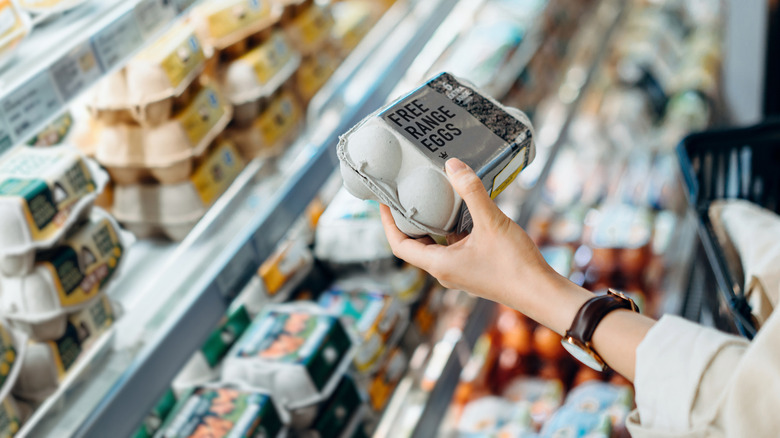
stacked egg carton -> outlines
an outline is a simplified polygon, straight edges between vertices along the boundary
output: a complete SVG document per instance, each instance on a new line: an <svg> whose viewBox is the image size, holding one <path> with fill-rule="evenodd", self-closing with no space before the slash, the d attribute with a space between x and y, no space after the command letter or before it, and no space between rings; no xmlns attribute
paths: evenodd
<svg viewBox="0 0 780 438"><path fill-rule="evenodd" d="M141 237L161 235L174 240L182 240L220 194L224 192L244 166L233 144L218 137L230 121L233 109L223 97L216 83L203 73L207 60L201 44L192 27L180 23L130 61L124 69L98 83L89 98L88 107L91 114L90 131L81 141L83 149L94 156L108 171L115 185L113 193L106 201L120 222Z"/></svg>
<svg viewBox="0 0 780 438"><path fill-rule="evenodd" d="M105 293L107 283L115 276L127 249L133 240L107 212L91 207L109 179L99 166L68 145L43 149L18 148L0 161L0 275L0 314L3 320L0 332L0 348L3 352L0 373L5 378L0 394L2 409L9 420L2 423L6 434L13 434L23 418L14 401L14 397L34 404L39 403L55 391L85 349L111 326L117 314Z"/></svg>
<svg viewBox="0 0 780 438"><path fill-rule="evenodd" d="M233 1L210 1L196 8L191 19L205 45L210 58L207 70L218 78L227 99L235 108L233 120L224 136L234 142L245 159L276 156L299 135L302 122L303 109L294 92L292 80L301 63L301 55L294 47L291 39L282 29L280 22L285 7L277 2Z"/></svg>

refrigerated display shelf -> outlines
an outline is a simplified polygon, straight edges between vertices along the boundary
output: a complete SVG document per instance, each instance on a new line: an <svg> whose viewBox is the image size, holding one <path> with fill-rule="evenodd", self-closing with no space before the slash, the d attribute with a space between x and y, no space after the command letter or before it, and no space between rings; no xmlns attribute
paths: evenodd
<svg viewBox="0 0 780 438"><path fill-rule="evenodd" d="M335 151L338 136L386 101L397 83L398 71L405 71L458 0L406 1L399 0L343 64L323 91L328 96L308 114L313 122L279 163L252 162L229 190L180 245L142 242L135 246L122 279L110 293L126 305L126 314L116 323L116 342L107 350L105 360L95 365L79 384L61 390L59 399L49 403L54 409L26 427L32 437L53 433L72 436L129 436L167 388L182 365L204 342L239 290L273 250L337 166Z"/></svg>
<svg viewBox="0 0 780 438"><path fill-rule="evenodd" d="M34 26L29 36L19 44L7 65L0 67L0 155L31 138L61 113L84 91L105 75L119 68L135 53L155 39L195 2L194 0L93 0L55 16L38 16L33 19Z"/></svg>

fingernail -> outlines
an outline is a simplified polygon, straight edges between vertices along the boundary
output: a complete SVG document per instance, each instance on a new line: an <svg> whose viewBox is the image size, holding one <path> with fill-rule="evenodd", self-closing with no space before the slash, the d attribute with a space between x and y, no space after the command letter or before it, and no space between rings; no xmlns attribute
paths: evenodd
<svg viewBox="0 0 780 438"><path fill-rule="evenodd" d="M445 162L445 167L448 173L453 174L460 172L462 170L466 169L466 165L460 160L456 158L452 158Z"/></svg>

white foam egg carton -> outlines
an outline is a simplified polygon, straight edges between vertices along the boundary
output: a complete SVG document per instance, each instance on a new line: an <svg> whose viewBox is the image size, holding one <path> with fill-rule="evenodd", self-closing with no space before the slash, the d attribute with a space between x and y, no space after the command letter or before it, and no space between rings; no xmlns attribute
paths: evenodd
<svg viewBox="0 0 780 438"><path fill-rule="evenodd" d="M499 194L535 156L532 126L526 115L517 109L505 107L493 99L480 93L474 86L447 73L441 73L409 94L371 114L341 137L337 148L344 185L357 198L374 200L389 205L398 228L409 236L444 235L469 231L472 225L471 218L461 199L451 186L444 170L444 163L451 158L459 158L476 171L492 198Z"/></svg>
<svg viewBox="0 0 780 438"><path fill-rule="evenodd" d="M36 340L53 340L62 336L65 331L68 315L89 305L104 291L111 280L118 275L126 251L134 241L134 236L120 228L114 219L107 212L95 207L88 220L56 246L36 255L34 266L27 275L14 277L0 277L0 313L14 329L21 331Z"/></svg>
<svg viewBox="0 0 780 438"><path fill-rule="evenodd" d="M75 223L88 214L98 195L108 182L108 175L93 161L88 159L72 146L58 146L49 148L20 148L0 160L0 273L5 276L24 276L33 268L36 251L51 247L56 244Z"/></svg>

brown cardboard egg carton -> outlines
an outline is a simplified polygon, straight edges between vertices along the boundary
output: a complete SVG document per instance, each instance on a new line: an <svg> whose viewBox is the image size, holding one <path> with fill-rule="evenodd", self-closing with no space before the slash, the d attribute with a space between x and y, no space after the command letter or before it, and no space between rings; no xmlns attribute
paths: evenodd
<svg viewBox="0 0 780 438"><path fill-rule="evenodd" d="M185 181L175 184L136 184L115 186L114 195L113 214L127 229L133 232L140 238L163 236L173 240L182 240L195 225L219 196L224 193L244 167L244 162L233 144L225 140L220 140L197 162L192 172Z"/></svg>
<svg viewBox="0 0 780 438"><path fill-rule="evenodd" d="M241 43L251 36L272 26L278 22L284 8L279 2L248 0L209 0L200 5L193 10L191 21L210 55L217 51L229 50L240 51Z"/></svg>
<svg viewBox="0 0 780 438"><path fill-rule="evenodd" d="M177 26L132 59L125 68L116 73L105 78L96 84L88 99L87 106L93 117L107 124L130 123L138 123L146 125L157 125L170 119L178 105L189 100L191 87L205 67L206 56L192 26Z"/></svg>
<svg viewBox="0 0 780 438"><path fill-rule="evenodd" d="M332 30L334 26L334 21L330 6L317 3L312 0L276 0L277 3L283 4L285 8L280 22L293 43L294 47L300 52L305 55L313 54L330 41Z"/></svg>
<svg viewBox="0 0 780 438"><path fill-rule="evenodd" d="M292 90L292 86L288 85L279 89L269 98L261 100L251 106L245 106L236 109L236 113L243 111L249 112L249 115L244 114L240 117L254 117L250 125L246 127L232 126L225 131L225 136L234 142L243 157L248 160L257 157L272 157L278 155L298 137L302 129L304 118L303 108L297 97Z"/></svg>
<svg viewBox="0 0 780 438"><path fill-rule="evenodd" d="M165 184L179 183L186 180L193 170L194 160L202 155L206 149L224 129L228 124L232 115L232 108L224 100L217 88L208 84L199 89L189 104L167 121L152 127L145 127L135 124L102 125L98 126L93 140L98 144L94 147L96 158L108 171L116 184L136 184L146 182L157 182Z"/></svg>

